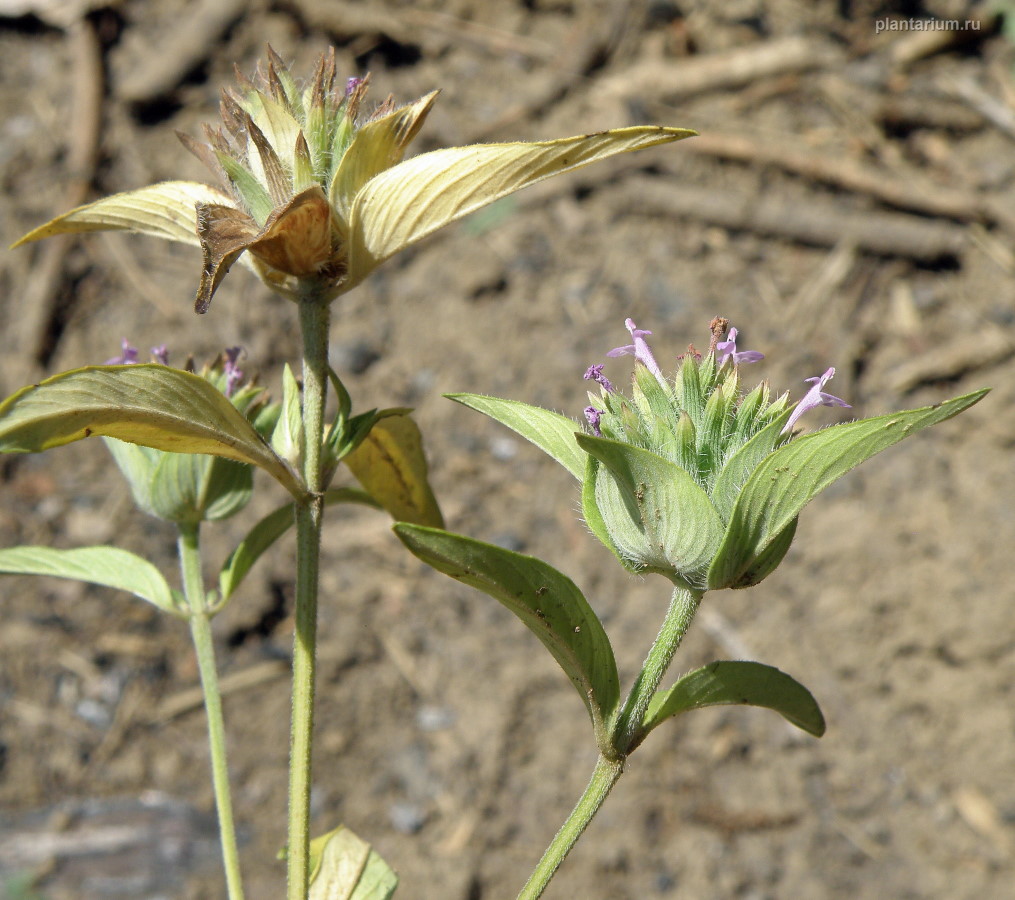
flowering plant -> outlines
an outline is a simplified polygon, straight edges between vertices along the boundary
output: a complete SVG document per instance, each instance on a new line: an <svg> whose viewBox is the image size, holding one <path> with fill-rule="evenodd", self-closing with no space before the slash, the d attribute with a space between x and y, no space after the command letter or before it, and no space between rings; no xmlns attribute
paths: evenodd
<svg viewBox="0 0 1015 900"><path fill-rule="evenodd" d="M404 408L352 413L352 400L328 360L330 304L394 254L442 227L520 188L614 155L693 136L689 129L639 126L554 140L455 147L403 158L437 98L435 91L403 107L388 99L371 112L366 109L368 78L337 79L334 52L324 54L304 87L270 48L267 65L222 98L222 127L205 129L205 142L184 135L183 142L215 175L221 186L173 180L110 196L65 213L25 235L16 246L63 233L122 230L200 246L204 258L194 308L203 314L232 264L250 267L268 287L297 303L303 346L302 385L286 366L280 403L266 407L259 387L240 385L235 351L202 374L168 366L163 348L154 351L155 363L140 363L129 345L105 364L66 371L24 388L0 404L0 452L37 452L96 435L106 438L140 508L176 525L183 591L175 591L149 561L113 547L62 550L34 547L0 549L0 572L70 577L127 590L190 622L205 692L215 791L229 900L244 896L229 797L224 732L209 625L261 553L295 524L297 550L287 865L289 898L390 895L397 880L375 852L342 827L311 841L309 832L311 748L315 686L318 567L324 507L331 502L356 502L382 508L398 520L437 528L444 523L430 487L418 429ZM252 527L221 568L216 589L208 590L201 579L200 526L241 512L250 496L252 467L263 469L288 491L291 500ZM348 469L361 486L328 489L341 466ZM330 425L324 419L329 387L338 406Z"/></svg>
<svg viewBox="0 0 1015 900"><path fill-rule="evenodd" d="M783 560L793 540L799 513L823 489L868 458L922 429L955 416L984 397L984 389L933 406L835 425L803 436L795 432L801 416L819 406L848 407L846 401L823 391L835 369L807 381L813 386L796 405L784 393L773 400L766 382L744 392L740 367L763 359L761 352L737 350L737 330L720 317L711 322L709 351L701 355L692 347L680 357L675 379L665 377L645 339L652 333L625 321L633 342L608 352L607 356L635 356L630 396L617 390L596 363L584 375L601 389L585 409L586 429L558 413L514 401L472 394L447 395L507 426L560 462L581 484L582 511L588 528L630 572L663 574L672 584L672 598L657 637L623 702L613 649L603 626L576 584L544 561L432 527L400 523L394 529L405 545L427 564L494 597L515 613L549 650L576 688L591 718L599 759L586 790L546 851L518 898L539 897L622 773L627 758L661 722L693 709L730 703L770 708L808 733L820 737L826 724L812 694L788 674L754 661L717 661L680 676L669 689L658 690L707 590L752 587L768 576Z"/></svg>

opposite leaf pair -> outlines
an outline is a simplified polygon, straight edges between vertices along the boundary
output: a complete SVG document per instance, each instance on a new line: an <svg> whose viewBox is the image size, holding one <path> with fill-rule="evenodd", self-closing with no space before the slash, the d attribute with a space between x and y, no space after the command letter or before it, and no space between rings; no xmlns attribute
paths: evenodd
<svg viewBox="0 0 1015 900"><path fill-rule="evenodd" d="M987 391L978 391L935 406L837 425L798 438L790 434L786 424L805 406L847 404L831 395L811 396L794 407L785 395L770 402L767 385L741 393L739 366L761 358L754 351L736 352L734 329L729 341L720 341L728 322L713 320L711 349L703 356L692 351L681 357L677 379L667 382L644 341L646 333L627 320L635 344L618 349L637 357L631 397L618 393L596 365L586 375L601 385L602 393L586 411L592 435L558 413L514 401L470 394L448 396L501 422L549 454L581 482L585 522L629 571L664 574L687 599L685 630L705 590L752 586L773 571L788 551L801 509L833 481L875 454L923 428L950 418L980 400ZM718 662L684 676L670 688L632 706L633 691L621 712L619 682L612 648L603 627L575 583L543 561L432 528L398 524L395 531L411 551L433 567L498 599L518 616L546 646L574 684L590 713L601 753L626 755L662 720L691 708L720 703L742 703L770 707L810 733L821 734L825 726L812 696L789 676L755 662ZM634 709L637 721L617 724Z"/></svg>

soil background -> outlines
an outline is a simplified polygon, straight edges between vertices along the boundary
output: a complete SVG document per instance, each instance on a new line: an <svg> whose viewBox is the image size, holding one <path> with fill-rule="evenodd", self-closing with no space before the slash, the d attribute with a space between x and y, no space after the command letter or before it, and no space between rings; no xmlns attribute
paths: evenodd
<svg viewBox="0 0 1015 900"><path fill-rule="evenodd" d="M653 733L545 896L557 898L1003 898L1015 883L1015 480L1015 86L1012 6L953 2L606 0L352 2L194 0L56 3L0 2L0 240L3 244L82 200L167 179L208 180L173 135L217 118L218 92L273 47L301 73L331 44L344 74L371 72L373 97L408 99L443 90L413 152L475 141L542 139L648 122L696 128L702 137L596 165L518 194L403 253L334 305L333 359L359 407L413 405L424 433L435 487L451 529L543 557L576 579L604 621L628 684L665 612L667 583L626 575L579 521L576 488L562 469L504 429L440 396L468 389L582 414L586 367L626 340L625 316L653 331L653 347L666 368L723 313L767 359L746 372L801 397L805 378L836 366L832 390L854 408L811 413L809 426L923 405L987 385L995 390L971 411L879 456L829 489L804 512L794 546L778 571L752 591L711 593L673 668L676 673L723 657L756 659L788 671L815 692L829 723L823 740L810 739L767 711L731 707L686 715ZM375 846L403 878L398 897L472 900L513 896L585 785L595 759L589 723L566 678L523 626L495 602L426 569L402 550L381 513L340 507L328 512L322 579L314 832L345 823ZM128 596L57 580L5 579L0 586L0 890L12 898L223 898L196 666L185 627ZM201 262L197 249L119 235L96 235L0 252L0 387L5 395L40 376L111 358L125 337L142 350L166 342L176 363L242 344L245 366L278 394L282 363L299 358L294 309L237 266L203 318L191 312ZM251 900L282 897L289 703L293 543L285 539L263 559L216 624L243 862ZM100 441L3 461L0 546L115 544L150 556L175 583L172 528L138 513ZM208 577L251 524L286 499L266 478L246 514L206 530ZM934 32L885 24L974 19L980 27ZM624 382L631 361L610 360L607 375Z"/></svg>

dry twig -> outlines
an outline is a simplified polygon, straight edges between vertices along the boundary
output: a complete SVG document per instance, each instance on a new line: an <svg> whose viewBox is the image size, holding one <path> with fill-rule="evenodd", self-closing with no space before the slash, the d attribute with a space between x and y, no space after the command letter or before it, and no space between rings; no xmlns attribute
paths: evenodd
<svg viewBox="0 0 1015 900"><path fill-rule="evenodd" d="M138 60L136 67L122 79L117 87L117 94L129 103L145 103L171 93L187 75L208 58L228 27L247 9L248 3L243 0L201 0L188 9L185 15L178 15L169 20L173 26L160 35L158 50L146 54Z"/></svg>
<svg viewBox="0 0 1015 900"><path fill-rule="evenodd" d="M220 692L222 696L251 688L287 675L290 669L289 665L282 661L274 660L255 664L236 672L229 673L220 679ZM151 716L151 723L161 723L201 707L204 701L204 695L200 685L182 691L160 703Z"/></svg>
<svg viewBox="0 0 1015 900"><path fill-rule="evenodd" d="M719 91L735 88L763 78L827 67L840 61L841 55L832 45L804 37L789 37L733 50L679 60L647 59L600 79L596 89L605 96L642 102L669 101L708 91Z"/></svg>
<svg viewBox="0 0 1015 900"><path fill-rule="evenodd" d="M816 197L805 200L771 194L756 195L714 187L699 187L667 183L658 178L638 177L624 181L622 206L633 211L654 215L690 217L733 230L752 231L812 245L831 247L850 242L861 250L884 256L897 256L930 263L959 257L969 244L966 228L900 214L877 211L845 212L836 204Z"/></svg>
<svg viewBox="0 0 1015 900"><path fill-rule="evenodd" d="M989 224L1001 224L1015 236L1015 215L988 200L965 191L951 189L927 182L913 170L881 171L871 164L865 165L857 160L800 149L799 141L766 139L762 141L747 135L731 133L709 132L687 142L686 150L728 159L777 167L792 174L847 190L868 195L900 209L962 221L983 221Z"/></svg>
<svg viewBox="0 0 1015 900"><path fill-rule="evenodd" d="M62 206L70 209L85 202L93 179L98 153L104 83L101 50L94 28L87 20L81 19L70 26L67 35L74 71L70 126L68 130L67 168L70 173ZM52 238L40 248L33 269L32 279L27 283L18 321L18 343L25 357L22 367L28 371L37 371L48 360L54 349L50 340L50 332L57 305L57 292L61 286L65 258L75 239L69 236Z"/></svg>

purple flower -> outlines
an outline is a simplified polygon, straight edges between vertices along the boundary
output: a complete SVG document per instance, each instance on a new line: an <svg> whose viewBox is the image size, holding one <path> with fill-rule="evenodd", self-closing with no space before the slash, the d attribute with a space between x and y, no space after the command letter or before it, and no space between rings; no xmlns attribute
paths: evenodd
<svg viewBox="0 0 1015 900"><path fill-rule="evenodd" d="M168 366L168 351L166 343L155 347L151 348L151 354L153 358L157 363Z"/></svg>
<svg viewBox="0 0 1015 900"><path fill-rule="evenodd" d="M138 350L130 345L127 339L123 338L121 344L122 352L120 356L112 358L106 361L103 365L125 365L138 363Z"/></svg>
<svg viewBox="0 0 1015 900"><path fill-rule="evenodd" d="M616 357L626 355L632 355L647 368L657 379L663 387L669 387L644 337L653 333L646 330L638 329L631 318L627 318L625 324L633 339L633 344L616 348L606 353L607 357Z"/></svg>
<svg viewBox="0 0 1015 900"><path fill-rule="evenodd" d="M607 393L614 393L614 388L609 380L603 373L604 364L597 364L589 366L584 375L584 380L592 380L599 384Z"/></svg>
<svg viewBox="0 0 1015 900"><path fill-rule="evenodd" d="M823 375L806 379L806 382L812 384L811 388L796 406L781 433L785 433L791 430L800 417L809 410L819 406L835 406L851 408L850 404L839 398L822 391L823 386L835 375L835 369L830 367Z"/></svg>
<svg viewBox="0 0 1015 900"><path fill-rule="evenodd" d="M225 360L223 367L226 378L225 396L230 397L243 378L243 372L237 367L237 361L242 352L242 347L238 346L231 348L226 348L224 352Z"/></svg>
<svg viewBox="0 0 1015 900"><path fill-rule="evenodd" d="M737 351L736 342L738 332L736 328L730 328L727 340L719 342L715 345L716 355L716 366L720 367L731 357L735 365L751 363L764 359L764 354L756 351Z"/></svg>
<svg viewBox="0 0 1015 900"><path fill-rule="evenodd" d="M584 409L584 414L595 435L602 438L602 433L599 424L603 412L592 406L589 406Z"/></svg>

